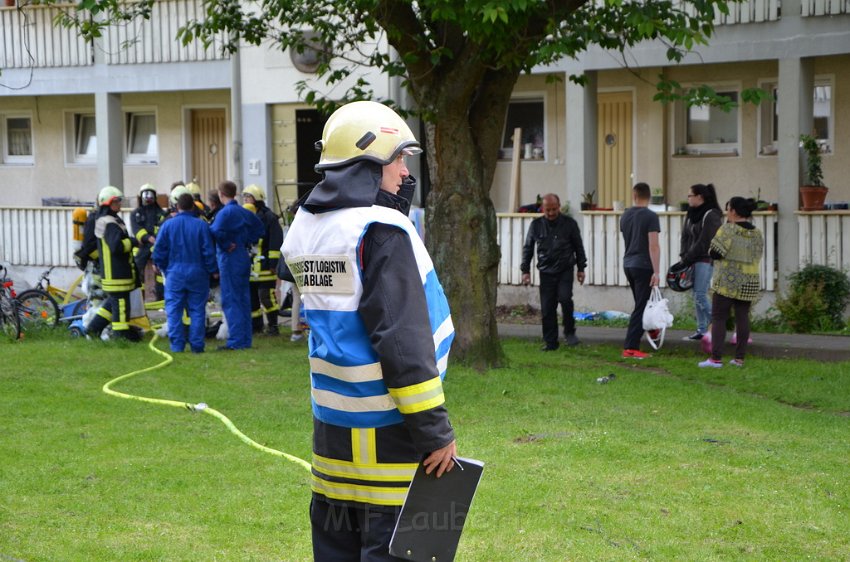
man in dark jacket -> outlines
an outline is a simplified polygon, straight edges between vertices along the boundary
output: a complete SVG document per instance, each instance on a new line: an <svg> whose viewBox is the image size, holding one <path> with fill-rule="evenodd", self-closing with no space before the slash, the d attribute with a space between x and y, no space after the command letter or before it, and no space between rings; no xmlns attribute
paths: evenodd
<svg viewBox="0 0 850 562"><path fill-rule="evenodd" d="M252 327L254 333L263 332L264 322L263 317L265 312L267 327L267 334L278 335L278 312L280 308L276 294L276 275L277 265L280 258L280 248L283 241L283 235L278 216L265 204L265 191L253 183L243 190L243 202L253 204L256 209L256 214L264 226L264 233L257 245L253 260L251 278L251 305Z"/></svg>
<svg viewBox="0 0 850 562"><path fill-rule="evenodd" d="M168 213L158 205L156 189L152 184L146 183L140 187L137 205L130 217L132 232L139 244L134 256L135 266L141 281L144 281L146 267L150 260L158 231ZM154 287L155 295L155 300L160 301L164 299L164 292L161 275L157 274Z"/></svg>
<svg viewBox="0 0 850 562"><path fill-rule="evenodd" d="M540 277L540 300L544 345L541 349L545 351L553 351L559 348L558 338L557 305L561 304L565 344L572 346L580 344L575 332L573 294L573 269L577 268L576 278L580 284L584 283L587 262L579 228L575 220L561 213L561 204L558 196L550 193L543 197L542 210L543 216L532 221L524 243L521 267L523 284L527 285L531 283L530 267L535 245L537 246L537 266Z"/></svg>
<svg viewBox="0 0 850 562"><path fill-rule="evenodd" d="M325 175L298 210L283 245L283 254L301 292L306 319L310 326L309 351L314 422L311 515L314 560L399 560L388 552L388 544L413 474L422 458L426 471L439 477L454 466L455 439L445 406L442 381L454 332L446 299L427 251L406 214L415 186L403 158L422 151L407 124L389 108L376 102L354 102L341 107L330 117L324 129L320 162L315 168Z"/></svg>

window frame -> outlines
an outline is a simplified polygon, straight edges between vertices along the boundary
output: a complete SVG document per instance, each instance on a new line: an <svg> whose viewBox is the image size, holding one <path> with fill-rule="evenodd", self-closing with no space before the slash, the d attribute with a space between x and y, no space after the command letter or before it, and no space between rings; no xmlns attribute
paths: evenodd
<svg viewBox="0 0 850 562"><path fill-rule="evenodd" d="M769 100L762 104L758 111L757 134L757 157L775 157L777 152L765 153L763 148L778 141L778 133L773 124L777 118L777 101ZM835 77L832 73L814 76L814 87L830 86L830 101L829 106L830 114L828 126L828 137L821 142L822 149L821 153L826 157L835 153ZM769 88L773 91L778 91L778 77L758 79L758 87L764 89ZM770 143L765 142L766 134L770 136ZM768 123L764 122L769 119Z"/></svg>
<svg viewBox="0 0 850 562"><path fill-rule="evenodd" d="M672 155L698 156L705 157L721 156L725 157L732 156L741 157L742 152L743 119L741 103L742 82L715 82L717 83L706 83L718 94L734 92L737 96L738 107L733 109L736 113L736 134L737 140L733 142L713 143L687 143L688 112L690 108L682 101L676 101L672 106L672 133L671 137L673 140ZM682 84L685 89L696 86L696 84Z"/></svg>
<svg viewBox="0 0 850 562"><path fill-rule="evenodd" d="M84 119L89 118L94 119L95 133L94 137L96 141L96 114L94 110L90 108L66 110L65 115L66 164L74 166L88 166L97 164L97 148L96 144L94 154L80 154L78 150L84 129L81 125Z"/></svg>
<svg viewBox="0 0 850 562"><path fill-rule="evenodd" d="M159 165L159 147L158 116L155 108L144 107L142 108L132 108L124 109L124 117L123 121L124 129L124 163L135 165ZM131 148L136 127L135 118L140 116L148 116L152 117L154 126L153 135L156 145L156 149L153 154L147 153L135 153L131 152Z"/></svg>
<svg viewBox="0 0 850 562"><path fill-rule="evenodd" d="M0 145L2 145L2 165L34 165L35 161L34 155L35 153L34 139L33 120L31 112L12 112L0 114ZM11 155L8 136L9 130L9 126L8 121L12 119L27 119L29 122L29 137L30 155Z"/></svg>
<svg viewBox="0 0 850 562"><path fill-rule="evenodd" d="M513 147L504 145L508 134L508 115L512 104L525 103L539 103L542 107L542 131L543 139L542 143L543 153L541 159L532 159L540 162L544 162L548 159L547 141L548 137L547 110L547 97L545 91L529 91L514 93L511 97L506 110L502 133L500 139L500 159L505 160L512 160ZM524 160L521 148L520 156Z"/></svg>

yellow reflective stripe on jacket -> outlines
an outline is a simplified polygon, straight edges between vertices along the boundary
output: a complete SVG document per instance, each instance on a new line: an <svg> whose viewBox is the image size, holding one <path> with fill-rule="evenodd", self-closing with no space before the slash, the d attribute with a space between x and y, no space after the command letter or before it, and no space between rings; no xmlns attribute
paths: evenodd
<svg viewBox="0 0 850 562"><path fill-rule="evenodd" d="M430 409L443 404L445 400L441 381L439 377L435 377L422 383L396 389L390 388L389 392L402 414L410 414Z"/></svg>
<svg viewBox="0 0 850 562"><path fill-rule="evenodd" d="M125 253L130 253L132 249L132 243L131 239L127 238L125 238L121 241L123 249Z"/></svg>
<svg viewBox="0 0 850 562"><path fill-rule="evenodd" d="M133 279L108 279L104 278L101 285L103 290L109 292L126 292L131 291L137 287Z"/></svg>
<svg viewBox="0 0 850 562"><path fill-rule="evenodd" d="M332 499L391 506L402 505L407 494L408 486L398 487L390 487L368 486L346 483L330 482L322 479L313 474L311 489L315 492Z"/></svg>
<svg viewBox="0 0 850 562"><path fill-rule="evenodd" d="M350 367L338 366L319 358L309 357L311 372L328 376L340 380L353 383L379 380L383 379L381 365L377 362L370 364Z"/></svg>
<svg viewBox="0 0 850 562"><path fill-rule="evenodd" d="M342 411L355 413L362 412L374 412L392 410L396 409L396 405L389 394L385 394L376 396L360 397L352 397L341 395L333 392L312 388L312 396L316 403L320 406Z"/></svg>
<svg viewBox="0 0 850 562"><path fill-rule="evenodd" d="M268 258L273 259L279 259L281 256L281 252L278 250L270 250L268 254Z"/></svg>
<svg viewBox="0 0 850 562"><path fill-rule="evenodd" d="M144 228L140 228L140 230L136 233L135 238L140 242L141 242L143 237L148 236L148 231Z"/></svg>
<svg viewBox="0 0 850 562"><path fill-rule="evenodd" d="M354 463L362 465L373 464L377 464L376 435L375 428L351 428L352 450L352 458Z"/></svg>
<svg viewBox="0 0 850 562"><path fill-rule="evenodd" d="M338 460L319 456L314 454L312 464L315 471L328 476L357 480L410 482L419 463L376 463L364 464Z"/></svg>

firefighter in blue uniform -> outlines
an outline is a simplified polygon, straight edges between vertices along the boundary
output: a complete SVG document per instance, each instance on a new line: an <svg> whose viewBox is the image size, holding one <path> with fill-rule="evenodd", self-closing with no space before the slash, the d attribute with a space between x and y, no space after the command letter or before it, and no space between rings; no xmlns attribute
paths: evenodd
<svg viewBox="0 0 850 562"><path fill-rule="evenodd" d="M329 119L322 134L320 163L315 167L324 176L299 208L282 247L283 255L302 295L304 313L310 326L309 351L314 422L311 515L314 560L396 560L388 551L389 540L414 471L423 458L427 472L440 476L454 466L455 438L444 402L442 380L454 332L447 302L429 256L406 213L416 185L405 166L404 157L422 151L406 123L390 108L374 102L355 102L341 107Z"/></svg>
<svg viewBox="0 0 850 562"><path fill-rule="evenodd" d="M264 313L268 335L278 335L278 312L280 308L276 294L276 273L283 236L279 218L265 203L265 193L259 186L252 184L244 189L242 195L244 203L254 205L257 217L261 220L264 226L264 233L257 245L253 258L251 280L251 309L253 333L262 332L264 325Z"/></svg>
<svg viewBox="0 0 850 562"><path fill-rule="evenodd" d="M186 310L191 321L188 330L188 339L192 353L202 353L205 347L206 305L209 294L209 277L217 271L214 243L207 223L194 215L195 202L190 193L184 193L177 198L178 214L162 225L153 254L154 261L166 277L165 300L170 347L173 352L183 352L186 344L186 330L182 320Z"/></svg>
<svg viewBox="0 0 850 562"><path fill-rule="evenodd" d="M257 243L263 234L264 228L262 222L251 212L238 205L236 199L237 187L232 181L224 181L219 187L219 195L224 206L217 215L211 229L216 245L220 283L222 307L228 328L228 336L226 344L219 350L249 349L252 344L251 303L249 278L251 271L251 260L248 249L252 245Z"/></svg>
<svg viewBox="0 0 850 562"><path fill-rule="evenodd" d="M130 326L131 311L130 306L130 293L140 286L133 256L133 248L138 246L138 241L131 235L119 214L124 195L117 187L107 186L99 191L98 202L101 211L95 223L95 236L97 240L101 275L101 287L108 297L101 311L110 311L112 328L115 337L138 341L140 336Z"/></svg>
<svg viewBox="0 0 850 562"><path fill-rule="evenodd" d="M134 256L135 266L141 280L144 280L146 266L150 260L158 231L167 214L158 204L156 189L152 184L146 183L140 187L137 206L130 217L131 226L134 236L139 244ZM155 300L159 301L163 300L163 280L161 274L157 273L155 283Z"/></svg>

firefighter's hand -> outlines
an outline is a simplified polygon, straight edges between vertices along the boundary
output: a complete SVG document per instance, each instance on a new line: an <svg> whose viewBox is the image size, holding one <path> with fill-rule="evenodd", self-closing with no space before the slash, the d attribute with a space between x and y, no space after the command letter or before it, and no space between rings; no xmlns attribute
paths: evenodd
<svg viewBox="0 0 850 562"><path fill-rule="evenodd" d="M436 469L436 477L438 478L442 476L444 472L451 471L454 465L453 459L456 455L457 451L456 445L456 441L452 441L450 444L440 449L431 452L423 462L426 474L429 474Z"/></svg>
<svg viewBox="0 0 850 562"><path fill-rule="evenodd" d="M151 235L150 235L147 240L152 245L154 244L156 239L155 236Z"/></svg>
<svg viewBox="0 0 850 562"><path fill-rule="evenodd" d="M531 281L531 278L530 273L523 273L521 279L521 283L524 285L529 285Z"/></svg>

